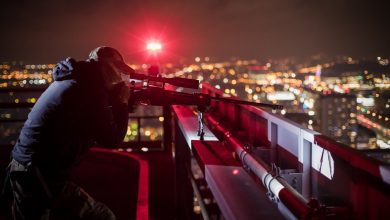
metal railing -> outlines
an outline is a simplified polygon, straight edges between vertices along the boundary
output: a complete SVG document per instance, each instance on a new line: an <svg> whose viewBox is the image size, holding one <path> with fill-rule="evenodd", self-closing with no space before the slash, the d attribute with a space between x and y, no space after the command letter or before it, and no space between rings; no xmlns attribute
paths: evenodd
<svg viewBox="0 0 390 220"><path fill-rule="evenodd" d="M357 216L363 213L369 216L389 216L375 211L373 207L384 207L380 201L390 202L390 194L388 185L390 178L390 169L387 165L371 159L359 152L314 131L304 128L298 124L276 115L254 107L215 102L211 105L210 114L206 118L209 126L218 132L222 138L232 146L242 162L250 171L256 174L268 191L286 206L288 210L298 218L306 218L316 213L340 212L337 214ZM301 174L294 177L301 182L301 187L291 187L291 181L285 181L289 178L281 178L283 170L292 169ZM222 92L207 84L202 84L202 92L214 96L223 96ZM371 196L378 199L370 204L360 201L359 197ZM365 181L359 175L375 179L376 184ZM351 191L350 184L359 184L358 191ZM267 149L262 151L259 156L255 149ZM320 203L316 203L311 198L317 198ZM364 190L369 190L370 194L368 195ZM382 194L372 192L379 190ZM366 208L361 204L367 204ZM348 211L345 207L351 207ZM321 210L319 204L323 205Z"/></svg>

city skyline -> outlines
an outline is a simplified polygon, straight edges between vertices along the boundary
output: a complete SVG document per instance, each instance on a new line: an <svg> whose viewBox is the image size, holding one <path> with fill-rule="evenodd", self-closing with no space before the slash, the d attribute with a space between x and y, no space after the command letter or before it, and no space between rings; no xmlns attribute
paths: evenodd
<svg viewBox="0 0 390 220"><path fill-rule="evenodd" d="M68 206L75 194L85 190L98 200L87 198L89 209L82 209L78 216L93 216L90 211L97 208L102 217L115 215L117 219L323 219L390 219L388 208L390 201L390 48L389 14L386 0L271 0L164 0L55 0L16 0L0 2L0 168L0 184L5 183L6 195L0 202L0 219L10 219L18 207L19 185L30 180L26 200L35 196L46 216L71 215L79 208ZM135 73L109 68L117 64L117 59L86 61L91 50L102 45L115 47ZM56 174L69 174L71 183L63 176ZM13 193L17 198L7 197Z"/></svg>
<svg viewBox="0 0 390 220"><path fill-rule="evenodd" d="M314 1L299 0L286 2L282 1L231 1L225 0L203 1L124 1L117 0L113 1L45 1L35 2L23 1L3 2L0 17L0 25L4 31L0 43L0 61L24 61L28 63L54 63L68 56L85 59L90 50L99 45L110 45L119 49L128 62L141 62L145 61L144 45L147 40L154 38L162 41L164 47L160 59L175 60L200 56L208 56L224 59L234 56L245 58L276 58L308 56L319 53L334 55L342 54L363 57L388 56L390 52L389 33L387 26L390 14L386 13L385 1Z"/></svg>
<svg viewBox="0 0 390 220"><path fill-rule="evenodd" d="M206 82L227 95L232 95L243 100L266 103L280 104L286 107L279 112L271 111L310 129L322 133L356 149L389 148L390 140L388 140L390 133L388 128L389 112L389 59L377 57L375 61L356 60L345 56L343 60L333 60L320 63L293 63L289 60L275 61L271 63L262 63L256 60L234 60L221 62L205 61L197 58L191 65L173 65L169 63L161 66L161 72L163 76L172 77L182 77ZM32 92L43 91L52 81L51 74L54 64L24 64L0 64L0 70L3 74L0 80L0 87L4 95L0 98L2 102L28 106L36 102L39 96L39 92L31 96ZM131 66L137 71L142 72L146 71L148 64L135 64ZM0 116L8 120L14 118L14 113L4 113ZM14 94L15 91L31 94L25 98Z"/></svg>

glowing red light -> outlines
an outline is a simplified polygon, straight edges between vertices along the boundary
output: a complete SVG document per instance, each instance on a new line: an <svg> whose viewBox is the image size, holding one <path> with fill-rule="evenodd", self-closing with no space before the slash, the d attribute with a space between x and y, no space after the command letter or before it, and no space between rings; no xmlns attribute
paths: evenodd
<svg viewBox="0 0 390 220"><path fill-rule="evenodd" d="M148 42L146 46L146 49L149 51L156 52L161 50L162 48L162 44L159 42Z"/></svg>

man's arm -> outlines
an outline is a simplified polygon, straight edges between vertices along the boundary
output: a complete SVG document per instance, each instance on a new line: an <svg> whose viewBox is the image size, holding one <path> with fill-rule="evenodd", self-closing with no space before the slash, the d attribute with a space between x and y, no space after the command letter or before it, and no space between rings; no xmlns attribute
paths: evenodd
<svg viewBox="0 0 390 220"><path fill-rule="evenodd" d="M129 94L128 87L124 83L120 83L109 96L107 93L104 97L100 97L98 109L94 115L95 125L95 138L99 145L106 147L115 147L121 143L125 135L127 130L128 120L128 100Z"/></svg>

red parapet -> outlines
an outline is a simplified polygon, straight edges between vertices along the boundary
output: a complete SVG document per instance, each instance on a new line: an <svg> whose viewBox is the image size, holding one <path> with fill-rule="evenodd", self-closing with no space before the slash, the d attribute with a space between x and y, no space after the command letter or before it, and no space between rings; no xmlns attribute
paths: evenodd
<svg viewBox="0 0 390 220"><path fill-rule="evenodd" d="M149 170L147 162L135 155L120 151L108 149L96 148L92 148L81 163L75 170L72 178L74 182L78 184L82 187L97 200L106 204L115 214L118 219L149 219L149 179L148 174Z"/></svg>

